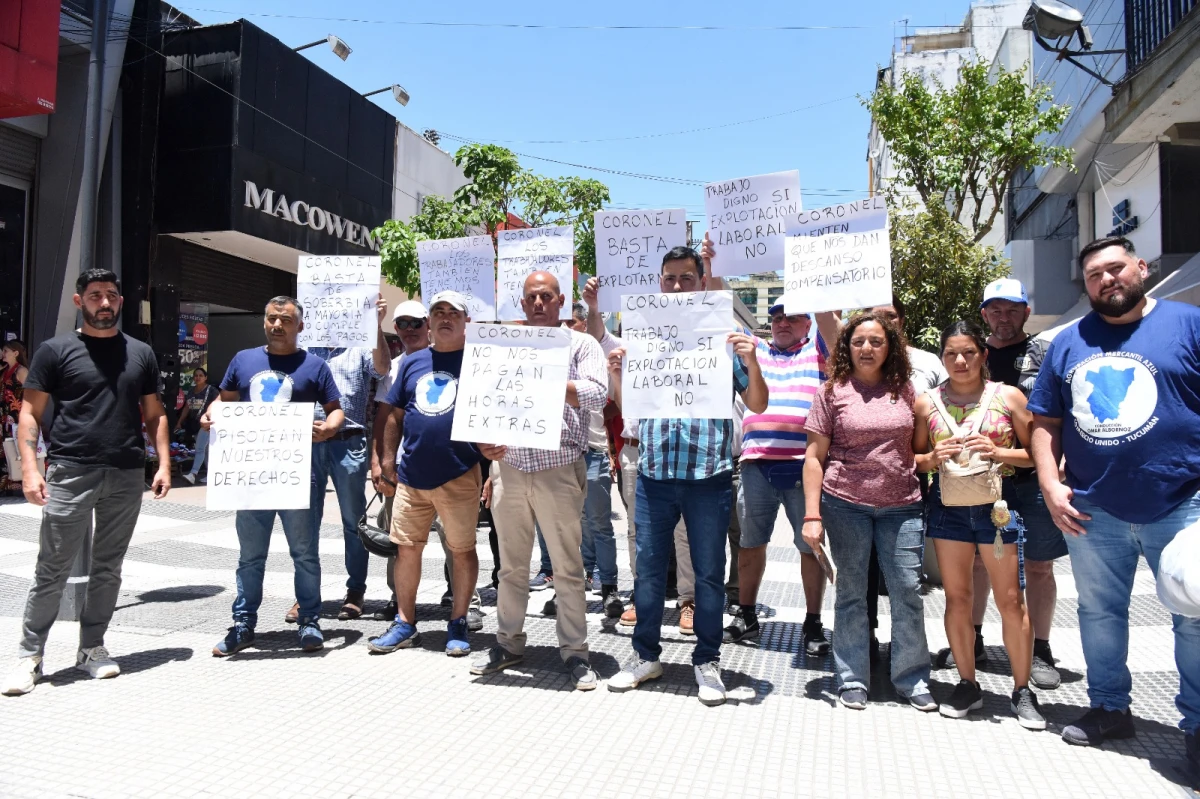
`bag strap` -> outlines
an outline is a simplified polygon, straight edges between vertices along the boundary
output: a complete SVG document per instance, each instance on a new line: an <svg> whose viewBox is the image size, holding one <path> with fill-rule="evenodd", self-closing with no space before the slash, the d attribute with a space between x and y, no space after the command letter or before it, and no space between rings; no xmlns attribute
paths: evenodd
<svg viewBox="0 0 1200 799"><path fill-rule="evenodd" d="M941 387L935 387L927 391L927 393L936 410L942 417L950 432L952 437L960 437L962 433L959 425L949 413L941 396Z"/></svg>
<svg viewBox="0 0 1200 799"><path fill-rule="evenodd" d="M974 427L973 422L977 415L981 419L986 413L999 389L1000 384L996 382L988 382L975 409L965 417L961 426L957 423L949 413L941 396L941 387L935 387L927 392L935 407L947 425L953 437L966 437Z"/></svg>

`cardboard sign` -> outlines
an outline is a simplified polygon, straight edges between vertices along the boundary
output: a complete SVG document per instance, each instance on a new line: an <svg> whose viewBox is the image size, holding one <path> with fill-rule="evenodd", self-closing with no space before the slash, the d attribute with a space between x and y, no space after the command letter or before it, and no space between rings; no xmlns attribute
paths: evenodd
<svg viewBox="0 0 1200 799"><path fill-rule="evenodd" d="M469 323L451 435L453 440L551 450L560 448L570 357L570 330L561 328Z"/></svg>
<svg viewBox="0 0 1200 799"><path fill-rule="evenodd" d="M379 326L375 307L380 295L381 259L377 256L300 256L297 278L297 299L304 307L304 330L299 333L299 347L363 347L372 349L376 346Z"/></svg>
<svg viewBox="0 0 1200 799"><path fill-rule="evenodd" d="M673 248L687 245L686 211L682 209L662 210L598 211L594 217L594 229L598 284L598 311L611 312L620 311L620 300L623 295L655 292L659 291L662 257Z"/></svg>
<svg viewBox="0 0 1200 799"><path fill-rule="evenodd" d="M422 297L427 304L437 292L448 290L460 292L467 300L469 318L474 321L495 321L495 250L490 236L483 235L439 240L417 241Z"/></svg>
<svg viewBox="0 0 1200 799"><path fill-rule="evenodd" d="M213 425L210 434L206 507L210 510L284 510L309 508L314 403L268 402L221 402L212 407Z"/></svg>
<svg viewBox="0 0 1200 799"><path fill-rule="evenodd" d="M798 170L793 170L712 183L705 186L705 206L709 235L715 246L716 254L712 261L712 273L716 276L736 276L783 269L787 218L797 216L802 208Z"/></svg>
<svg viewBox="0 0 1200 799"><path fill-rule="evenodd" d="M892 302L892 278L887 206L883 197L872 197L858 202L842 204L799 214L787 237L784 276L784 301L786 314L810 313L886 305Z"/></svg>
<svg viewBox="0 0 1200 799"><path fill-rule="evenodd" d="M573 281L574 231L569 225L499 231L497 270L498 300L497 315L501 321L525 320L525 315L520 305L526 276L537 271L547 271L558 279L560 291L567 298L560 310L560 319L571 319L571 302Z"/></svg>
<svg viewBox="0 0 1200 799"><path fill-rule="evenodd" d="M622 375L622 416L642 418L733 419L732 345L727 343L728 334L733 331L732 291L687 293L628 295L622 298L622 336L626 346Z"/></svg>

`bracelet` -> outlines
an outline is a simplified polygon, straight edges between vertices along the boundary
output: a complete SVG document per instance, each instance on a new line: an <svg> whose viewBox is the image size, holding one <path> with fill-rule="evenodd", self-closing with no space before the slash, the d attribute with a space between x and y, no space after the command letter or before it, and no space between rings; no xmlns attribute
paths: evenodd
<svg viewBox="0 0 1200 799"><path fill-rule="evenodd" d="M807 516L803 518L804 523L811 522L823 522L822 517L818 516Z"/></svg>

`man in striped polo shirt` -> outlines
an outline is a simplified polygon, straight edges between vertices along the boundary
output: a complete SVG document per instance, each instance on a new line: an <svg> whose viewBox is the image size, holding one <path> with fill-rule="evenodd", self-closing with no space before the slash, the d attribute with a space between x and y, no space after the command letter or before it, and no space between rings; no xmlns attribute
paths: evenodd
<svg viewBox="0 0 1200 799"><path fill-rule="evenodd" d="M767 550L779 509L782 505L793 531L794 542L801 555L801 572L808 611L803 627L805 650L811 656L822 656L829 652L820 617L824 585L822 568L801 535L806 506L800 482L806 447L804 426L814 396L825 379L826 341L836 340L840 315L835 311L818 314L818 335L809 337L813 321L807 314L786 314L783 297L769 309L772 334L771 342L755 338L759 365L768 389L768 406L763 413L746 413L742 426L741 480L737 497L737 508L741 531L738 567L740 611L724 632L724 642L756 644L761 634L756 609L757 595L765 571Z"/></svg>

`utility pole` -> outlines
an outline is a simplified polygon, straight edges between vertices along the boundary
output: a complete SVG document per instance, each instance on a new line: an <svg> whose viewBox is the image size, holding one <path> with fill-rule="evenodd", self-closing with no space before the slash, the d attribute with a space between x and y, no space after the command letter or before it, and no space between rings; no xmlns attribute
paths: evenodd
<svg viewBox="0 0 1200 799"><path fill-rule="evenodd" d="M81 274L95 267L99 186L101 166L100 150L102 122L105 65L111 0L94 0L93 11L91 49L89 59L87 104L85 122L85 142L78 211L80 215L80 242L79 265ZM69 620L79 620L84 609L92 556L92 542L93 522L74 563L60 603L59 618ZM112 179L120 178L113 174Z"/></svg>

